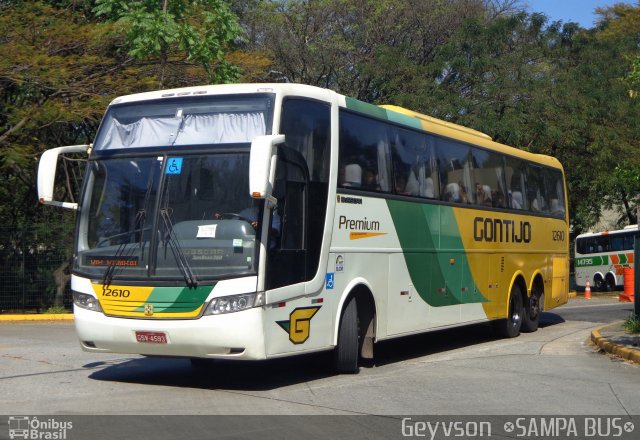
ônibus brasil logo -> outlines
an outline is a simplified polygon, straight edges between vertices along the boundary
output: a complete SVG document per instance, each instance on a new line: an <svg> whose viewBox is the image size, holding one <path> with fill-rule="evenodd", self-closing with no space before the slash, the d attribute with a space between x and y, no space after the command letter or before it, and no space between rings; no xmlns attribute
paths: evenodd
<svg viewBox="0 0 640 440"><path fill-rule="evenodd" d="M12 440L17 438L32 440L65 440L69 431L74 427L71 421L59 421L52 418L41 420L36 417L22 416L12 416L8 418L9 432L9 436Z"/></svg>

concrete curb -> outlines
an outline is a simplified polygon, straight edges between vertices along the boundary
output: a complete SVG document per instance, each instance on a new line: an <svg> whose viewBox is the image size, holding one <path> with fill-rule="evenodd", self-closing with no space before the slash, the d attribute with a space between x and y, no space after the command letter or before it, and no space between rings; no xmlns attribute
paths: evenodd
<svg viewBox="0 0 640 440"><path fill-rule="evenodd" d="M620 324L618 323L604 325L591 331L591 342L598 347L606 352L630 361L640 364L640 350L621 345L611 341L601 335L600 331L605 328Z"/></svg>
<svg viewBox="0 0 640 440"><path fill-rule="evenodd" d="M19 321L52 321L73 320L74 316L72 313L66 313L64 314L16 314L0 315L0 322Z"/></svg>

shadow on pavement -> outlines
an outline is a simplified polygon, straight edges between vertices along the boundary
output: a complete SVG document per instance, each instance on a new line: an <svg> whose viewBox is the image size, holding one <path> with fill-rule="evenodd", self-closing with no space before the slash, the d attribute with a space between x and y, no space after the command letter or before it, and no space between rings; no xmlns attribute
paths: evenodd
<svg viewBox="0 0 640 440"><path fill-rule="evenodd" d="M565 319L559 315L555 313L547 312L543 312L541 316L540 315L540 319L539 328L543 328L563 323L565 322Z"/></svg>
<svg viewBox="0 0 640 440"><path fill-rule="evenodd" d="M260 361L206 360L193 366L189 359L177 358L145 357L106 363L95 362L84 366L94 370L89 377L94 380L206 389L212 389L254 391L263 391L325 378L336 375L332 367L332 351L279 359ZM472 325L420 334L377 343L375 347L375 360L371 362L364 361L364 367L382 366L497 340L491 325L486 323ZM558 324L564 321L560 316L550 313L544 313L541 317L541 327Z"/></svg>

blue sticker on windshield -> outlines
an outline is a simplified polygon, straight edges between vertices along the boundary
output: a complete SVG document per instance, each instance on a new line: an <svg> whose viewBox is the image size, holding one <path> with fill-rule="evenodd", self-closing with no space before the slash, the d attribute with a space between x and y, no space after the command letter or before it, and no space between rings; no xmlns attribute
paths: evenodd
<svg viewBox="0 0 640 440"><path fill-rule="evenodd" d="M173 158L169 158L168 161L166 169L165 174L180 174L182 166L183 158L175 157Z"/></svg>

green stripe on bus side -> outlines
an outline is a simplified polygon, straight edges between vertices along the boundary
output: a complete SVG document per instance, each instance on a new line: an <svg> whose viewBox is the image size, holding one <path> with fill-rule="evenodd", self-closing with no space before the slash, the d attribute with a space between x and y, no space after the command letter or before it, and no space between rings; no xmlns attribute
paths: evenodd
<svg viewBox="0 0 640 440"><path fill-rule="evenodd" d="M345 97L346 104L347 108L352 110L372 116L378 118L383 119L387 119L387 111L380 107L360 101L356 99L348 97Z"/></svg>
<svg viewBox="0 0 640 440"><path fill-rule="evenodd" d="M605 255L603 256L599 256L587 257L577 258L575 263L577 267L588 267L605 265L609 265L609 257ZM626 261L626 255L625 258Z"/></svg>
<svg viewBox="0 0 640 440"><path fill-rule="evenodd" d="M413 285L420 297L428 304L435 307L469 303L477 303L489 301L479 291L471 274L460 234L440 234L440 225L446 221L456 225L453 208L449 207L391 200L386 200L391 215ZM452 266L450 259L453 254L438 253L438 248L458 250L455 254L455 264ZM471 282L468 291L462 292L460 288L463 279Z"/></svg>
<svg viewBox="0 0 640 440"><path fill-rule="evenodd" d="M418 129L423 129L422 123L419 119L386 109L345 96L345 100L347 108L367 115L397 123Z"/></svg>
<svg viewBox="0 0 640 440"><path fill-rule="evenodd" d="M387 110L387 117L389 121L412 127L418 129L422 130L423 128L422 122L419 119L399 113L391 110Z"/></svg>

